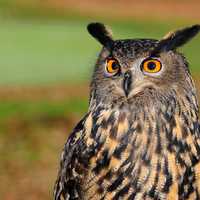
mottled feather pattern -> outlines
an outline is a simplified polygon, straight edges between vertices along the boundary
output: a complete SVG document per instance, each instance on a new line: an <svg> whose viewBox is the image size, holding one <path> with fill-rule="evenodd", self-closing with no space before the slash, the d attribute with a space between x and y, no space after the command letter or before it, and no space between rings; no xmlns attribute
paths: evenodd
<svg viewBox="0 0 200 200"><path fill-rule="evenodd" d="M197 115L198 111L195 96L187 96L178 103L174 98L167 100L169 101L158 109L150 107L141 108L146 110L139 115L135 115L135 113L130 111L135 108L128 108L124 104L120 109L116 108L106 108L102 105L98 105L87 117L84 122L85 131L77 137L83 140L86 146L85 150L79 152L79 156L83 157L78 160L80 166L84 165L87 166L87 178L80 178L83 182L82 187L77 189L83 190L84 195L84 199L162 199L189 199L192 194L196 200L199 193L198 188L194 181L196 174L200 174L199 167L195 170L199 159L200 151L200 146L199 127ZM76 199L73 196L68 199ZM75 146L81 144L76 142ZM182 108L187 108L187 110L182 110ZM187 117L192 115L192 119ZM76 174L71 176L76 178ZM186 107L182 105L191 105ZM70 155L68 151L68 160ZM66 177L65 173L61 175ZM85 165L86 160L89 162ZM73 147L69 150L73 151Z"/></svg>
<svg viewBox="0 0 200 200"><path fill-rule="evenodd" d="M176 47L180 47L198 32L199 26L195 26L178 31L162 40L144 39L113 40L108 31L103 24L94 23L89 28L91 34L104 45L96 64L92 79L88 112L73 130L64 147L61 157L60 168L55 186L54 194L55 200L171 200L200 200L200 126L198 116L199 111L195 87L191 76L186 58L181 54L175 51ZM148 59L149 57L161 63L162 69L157 73L143 73L141 64L144 59ZM107 58L114 58L117 62L117 67L121 66L118 74L110 76L105 75ZM153 51L160 55L155 58L150 56ZM130 88L123 87L124 81L128 81ZM124 77L129 72L129 79Z"/></svg>
<svg viewBox="0 0 200 200"><path fill-rule="evenodd" d="M130 113L130 109L125 108L106 111L103 107L97 119L98 123L94 121L95 127L95 135L88 135L86 140L90 143L103 143L101 149L91 158L90 165L89 184L86 180L84 191L87 192L86 199L117 199L121 198L126 199L168 199L168 197L175 199L185 199L192 195L199 195L195 191L197 188L194 183L189 181L190 177L195 178L195 171L190 171L192 166L194 167L199 159L199 149L200 141L199 134L193 126L197 123L197 113L195 114L194 121L188 121L185 118L189 110L182 112L182 110L175 105L179 103L174 101L174 104L169 103L169 107L164 106L153 112L151 107L151 112L147 109L145 113L152 113L135 117L133 113ZM188 123L192 125L193 129L187 126ZM186 180L182 180L183 175ZM186 99L184 104L188 103ZM133 198L133 192L136 196Z"/></svg>

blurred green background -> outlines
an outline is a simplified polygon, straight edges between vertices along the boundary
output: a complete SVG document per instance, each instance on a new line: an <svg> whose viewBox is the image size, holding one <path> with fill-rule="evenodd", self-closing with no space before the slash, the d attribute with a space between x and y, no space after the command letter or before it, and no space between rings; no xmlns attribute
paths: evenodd
<svg viewBox="0 0 200 200"><path fill-rule="evenodd" d="M112 27L115 38L160 38L168 32L178 28L200 22L200 2L196 0L177 0L162 1L154 0L150 3L146 0L135 1L109 0L95 1L46 0L42 1L36 0L0 0L0 155L1 159L0 166L0 199L7 200L29 199L34 200L51 199L54 181L56 177L60 152L69 133L76 123L87 110L88 89L90 78L96 58L101 47L86 31L87 24L94 21L100 21ZM192 73L196 79L197 88L200 88L200 81L199 76L200 68L199 63L200 35L182 48L181 52L185 53L190 63Z"/></svg>

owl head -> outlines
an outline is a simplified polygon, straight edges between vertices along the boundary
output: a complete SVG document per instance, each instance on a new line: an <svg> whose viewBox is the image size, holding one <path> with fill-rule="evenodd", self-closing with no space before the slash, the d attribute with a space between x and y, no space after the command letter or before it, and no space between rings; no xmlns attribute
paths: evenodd
<svg viewBox="0 0 200 200"><path fill-rule="evenodd" d="M103 103L107 105L125 104L131 104L138 101L141 104L149 104L161 101L162 98L169 99L173 96L179 97L190 92L194 92L194 89L190 75L188 64L184 56L175 50L186 43L200 31L200 25L196 25L179 30L168 34L161 40L149 39L132 39L114 40L110 31L107 27L100 23L90 23L87 28L90 34L100 42L103 46L96 64L91 84L91 103L95 102L96 104Z"/></svg>

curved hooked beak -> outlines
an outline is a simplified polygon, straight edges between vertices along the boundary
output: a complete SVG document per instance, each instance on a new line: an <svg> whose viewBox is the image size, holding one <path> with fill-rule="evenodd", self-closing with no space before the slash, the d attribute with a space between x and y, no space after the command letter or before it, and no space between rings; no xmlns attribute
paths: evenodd
<svg viewBox="0 0 200 200"><path fill-rule="evenodd" d="M128 72L125 72L124 76L123 85L123 89L127 98L128 94L129 95L131 88L132 80L132 76L131 71L126 71Z"/></svg>

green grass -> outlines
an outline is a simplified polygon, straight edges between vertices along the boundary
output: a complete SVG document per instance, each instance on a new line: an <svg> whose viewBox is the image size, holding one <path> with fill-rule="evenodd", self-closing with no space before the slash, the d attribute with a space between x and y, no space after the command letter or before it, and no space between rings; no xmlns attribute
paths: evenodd
<svg viewBox="0 0 200 200"><path fill-rule="evenodd" d="M12 22L1 22L0 31L0 84L41 84L68 81L86 80L88 76L88 70L93 63L93 58L95 55L95 46L92 41L88 40L84 32L85 28L83 24L66 22L67 23L44 23L42 24L38 22Z"/></svg>
<svg viewBox="0 0 200 200"><path fill-rule="evenodd" d="M49 118L53 117L66 116L70 114L71 113L79 113L77 114L83 113L86 111L88 103L86 98L81 100L79 99L74 98L76 99L73 99L61 102L50 102L46 100L46 101L33 102L27 101L16 101L14 102L10 101L4 102L0 102L0 111L1 109L0 116L0 120L5 119L10 116L14 116L16 117L20 114L19 118L30 119L35 118L44 117L48 116Z"/></svg>
<svg viewBox="0 0 200 200"><path fill-rule="evenodd" d="M83 81L87 80L92 72L94 64L101 46L92 38L88 34L86 30L86 25L90 20L77 20L55 21L37 21L39 20L32 21L20 20L16 21L12 20L0 20L0 85L18 85L37 84L35 85L73 82ZM170 30L181 26L182 24L174 22L170 24L157 22L140 22L136 21L124 22L117 22L111 21L107 23L112 27L116 39L117 38L135 38L144 37L161 38L164 34ZM191 62L193 72L199 71L198 64L199 62L198 53L200 41L200 37L197 37L187 45L183 49L187 56Z"/></svg>

